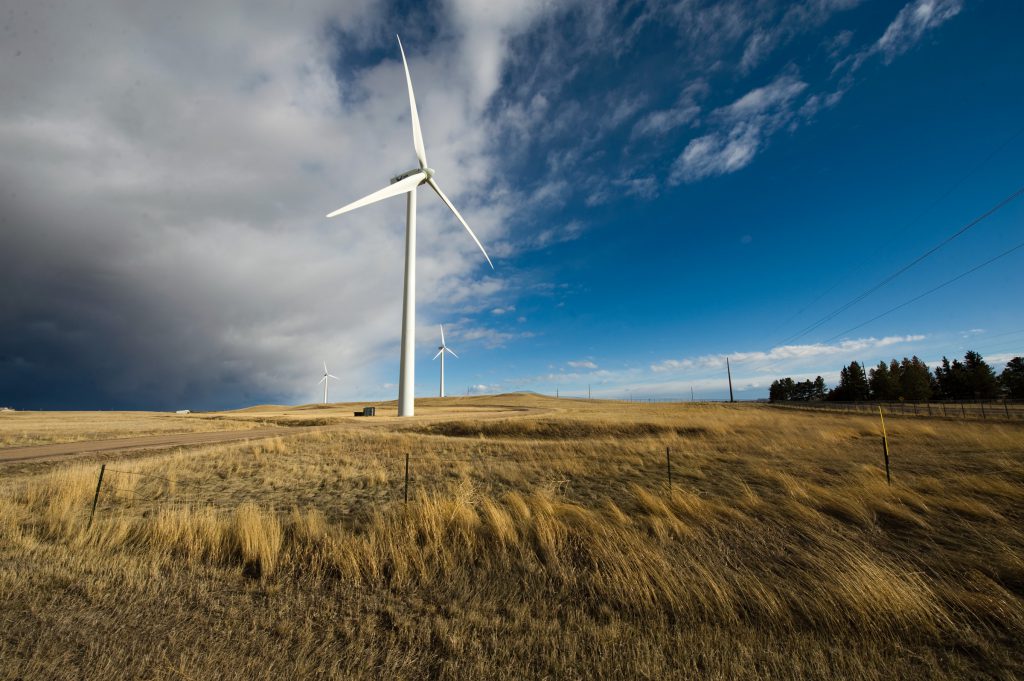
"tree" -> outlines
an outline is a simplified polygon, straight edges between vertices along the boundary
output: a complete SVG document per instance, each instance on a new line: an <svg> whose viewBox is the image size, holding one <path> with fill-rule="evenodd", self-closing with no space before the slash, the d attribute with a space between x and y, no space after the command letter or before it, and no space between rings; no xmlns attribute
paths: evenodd
<svg viewBox="0 0 1024 681"><path fill-rule="evenodd" d="M884 362L879 362L878 366L870 370L869 386L872 399L880 401L892 401L898 399L899 395L899 387L898 378L893 376L888 365Z"/></svg>
<svg viewBox="0 0 1024 681"><path fill-rule="evenodd" d="M932 373L926 364L915 355L909 360L905 357L900 365L899 385L901 398L910 401L925 401L930 399L932 394Z"/></svg>
<svg viewBox="0 0 1024 681"><path fill-rule="evenodd" d="M769 398L771 402L786 401L808 401L824 399L826 389L823 377L819 376L814 381L808 380L796 382L790 377L773 381L769 390Z"/></svg>
<svg viewBox="0 0 1024 681"><path fill-rule="evenodd" d="M829 393L829 399L837 401L860 401L867 400L871 394L867 378L863 369L857 362L851 362L849 366L841 368L839 385Z"/></svg>
<svg viewBox="0 0 1024 681"><path fill-rule="evenodd" d="M968 388L973 398L980 399L993 399L999 397L999 385L995 373L978 352L968 351L965 355L964 367L966 372Z"/></svg>
<svg viewBox="0 0 1024 681"><path fill-rule="evenodd" d="M826 396L826 386L823 378L819 374L816 378L813 385L812 398L810 399L817 401L824 400Z"/></svg>
<svg viewBox="0 0 1024 681"><path fill-rule="evenodd" d="M784 379L773 381L769 391L769 399L773 402L792 400L795 386L794 382L792 378L786 377Z"/></svg>
<svg viewBox="0 0 1024 681"><path fill-rule="evenodd" d="M937 396L942 399L949 400L967 399L972 397L968 383L965 366L957 360L949 361L944 355L941 365L935 368L935 379Z"/></svg>
<svg viewBox="0 0 1024 681"><path fill-rule="evenodd" d="M1009 361L1003 371L1000 377L1000 381L1005 397L1012 399L1024 399L1024 357L1017 356Z"/></svg>

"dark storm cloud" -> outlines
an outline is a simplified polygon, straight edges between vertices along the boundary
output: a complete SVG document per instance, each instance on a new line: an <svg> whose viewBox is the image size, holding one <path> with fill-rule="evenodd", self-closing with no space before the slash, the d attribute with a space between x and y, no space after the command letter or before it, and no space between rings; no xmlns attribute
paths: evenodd
<svg viewBox="0 0 1024 681"><path fill-rule="evenodd" d="M6 13L0 45L0 226L2 241L0 268L0 403L20 407L204 407L240 405L256 401L315 399L319 364L325 358L343 381L337 393L351 395L356 384L371 393L390 377L398 335L404 207L399 201L376 206L342 221L324 222L324 213L376 186L412 162L400 64L394 57L360 71L356 80L339 81L331 67L337 52L331 40L377 22L371 3L305 5L302 11L222 5L91 3L58 8L23 1ZM423 44L414 62L431 159L480 235L500 250L502 204L480 211L472 196L493 176L491 161L481 153L481 108L488 95L475 63L457 49L432 55ZM480 276L471 241L438 238L456 229L434 205L421 212L420 299L428 311L442 280L457 292L439 305L486 304L502 285ZM354 105L343 95L360 92Z"/></svg>

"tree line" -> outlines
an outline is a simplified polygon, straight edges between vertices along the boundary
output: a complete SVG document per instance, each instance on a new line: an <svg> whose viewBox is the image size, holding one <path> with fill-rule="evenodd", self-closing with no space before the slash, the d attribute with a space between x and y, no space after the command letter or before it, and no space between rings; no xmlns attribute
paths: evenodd
<svg viewBox="0 0 1024 681"><path fill-rule="evenodd" d="M978 352L968 351L962 361L954 359L951 363L945 356L934 371L916 356L899 360L894 358L888 363L882 362L867 371L861 364L855 361L841 369L839 384L828 390L821 376L813 380L795 381L789 377L773 381L769 391L769 401L914 401L996 399L1000 398L1024 399L1024 358L1015 356L998 376Z"/></svg>

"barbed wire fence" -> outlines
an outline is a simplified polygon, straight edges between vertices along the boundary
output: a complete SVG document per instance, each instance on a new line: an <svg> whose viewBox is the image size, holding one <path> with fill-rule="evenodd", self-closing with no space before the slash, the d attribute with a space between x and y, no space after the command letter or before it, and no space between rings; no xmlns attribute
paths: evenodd
<svg viewBox="0 0 1024 681"><path fill-rule="evenodd" d="M886 416L912 416L953 420L990 420L1019 421L1024 420L1024 400L958 400L956 401L919 401L890 402L870 401L855 402L809 401L780 401L767 403L773 407L807 410L853 413L875 414L881 407Z"/></svg>
<svg viewBox="0 0 1024 681"><path fill-rule="evenodd" d="M134 469L127 464L101 465L90 508L83 509L91 526L95 517L119 509L140 511L143 515L165 509L193 509L207 507L228 510L247 502L264 503L266 490L255 488L249 490L235 489L230 492L210 486L209 480L182 479L172 474L161 474ZM921 417L958 421L1024 421L1024 401L979 401L911 402L773 402L765 405L775 408L859 414L872 417L883 416ZM433 476L437 467L469 466L485 481L488 490L502 477L503 471L493 471L494 467L514 463L526 466L543 466L547 457L516 459L478 450L469 455L451 456L436 452L422 453L405 452L396 457L377 458L376 462L383 470L390 485L389 500L409 504L425 481L420 474L426 470ZM359 465L349 452L315 454L291 451L284 453L258 447L240 454L251 457L258 463L301 463L321 471L336 466ZM652 451L646 474L664 475L664 489L672 490L673 453L670 447ZM573 481L565 479L556 481L564 491ZM364 472L355 477L366 478L373 474ZM655 466L662 470L654 474Z"/></svg>

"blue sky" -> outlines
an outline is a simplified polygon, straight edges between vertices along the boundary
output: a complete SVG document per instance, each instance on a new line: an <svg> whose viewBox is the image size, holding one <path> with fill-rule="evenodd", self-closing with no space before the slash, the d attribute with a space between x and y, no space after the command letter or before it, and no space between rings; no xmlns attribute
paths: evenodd
<svg viewBox="0 0 1024 681"><path fill-rule="evenodd" d="M92 38L78 36L75 18L27 5L6 24L4 91L16 93L0 106L0 165L9 217L1 224L17 262L0 281L12 295L0 311L7 338L0 346L0 402L27 407L233 407L258 402L314 402L322 360L342 379L331 389L334 399L389 399L396 395L404 206L400 198L327 222L321 216L415 165L395 32L406 45L431 164L496 261L492 273L454 219L421 194L417 395L435 394L437 323L461 358L445 363L449 394L526 390L607 396L722 398L727 395L723 359L730 355L738 398L763 398L773 378L823 375L831 383L844 363L917 355L929 362L975 348L997 364L1024 351L1024 248L878 321L852 328L1021 242L1024 199L1012 202L888 285L810 332L802 332L1024 185L1024 48L1017 34L1024 8L992 1L580 3L493 5L466 0L433 5L326 4L299 10L188 9L168 17L158 6L98 11Z"/></svg>

